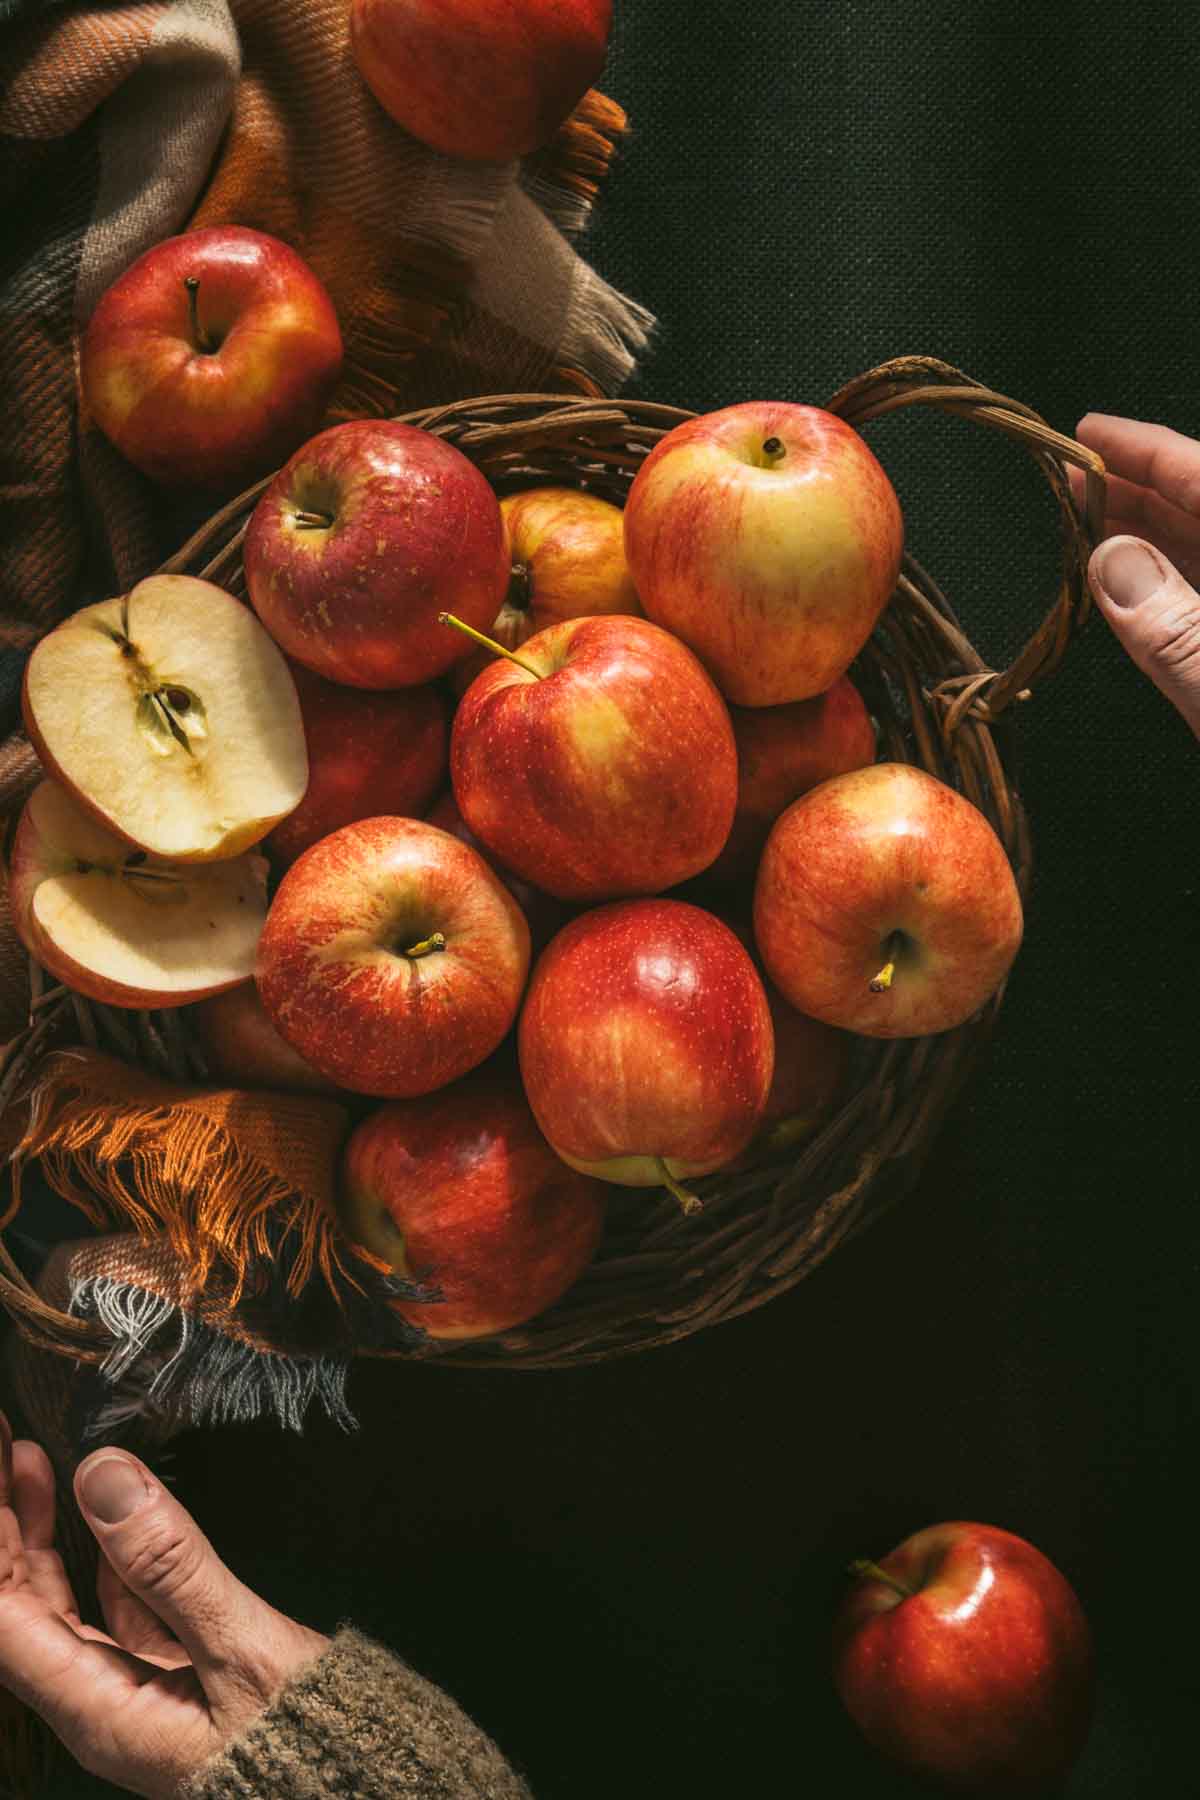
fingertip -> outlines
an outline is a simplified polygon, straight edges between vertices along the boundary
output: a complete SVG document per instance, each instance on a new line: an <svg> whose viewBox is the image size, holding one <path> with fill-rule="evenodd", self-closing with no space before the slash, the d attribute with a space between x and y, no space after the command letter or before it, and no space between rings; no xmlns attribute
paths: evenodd
<svg viewBox="0 0 1200 1800"><path fill-rule="evenodd" d="M36 1550L52 1548L54 1544L56 1504L56 1481L53 1466L44 1449L32 1440L20 1440L13 1447L13 1505L26 1549Z"/></svg>

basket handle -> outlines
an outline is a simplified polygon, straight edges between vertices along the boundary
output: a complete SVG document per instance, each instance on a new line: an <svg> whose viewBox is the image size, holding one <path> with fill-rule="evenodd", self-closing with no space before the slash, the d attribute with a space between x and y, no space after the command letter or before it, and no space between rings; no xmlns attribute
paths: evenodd
<svg viewBox="0 0 1200 1800"><path fill-rule="evenodd" d="M1106 498L1106 471L1101 457L1075 440L1055 431L1032 408L990 389L949 364L930 357L910 356L893 359L848 382L826 406L857 429L867 421L911 405L929 405L1004 433L1025 446L1039 464L1060 509L1062 532L1062 577L1055 601L1024 647L1005 671L983 669L942 680L928 696L942 716L942 731L948 739L966 715L986 724L996 721L1014 700L1027 700L1036 682L1054 672L1090 611L1092 598L1086 570L1090 555L1103 533ZM1084 469L1086 498L1080 509L1067 476L1068 463Z"/></svg>

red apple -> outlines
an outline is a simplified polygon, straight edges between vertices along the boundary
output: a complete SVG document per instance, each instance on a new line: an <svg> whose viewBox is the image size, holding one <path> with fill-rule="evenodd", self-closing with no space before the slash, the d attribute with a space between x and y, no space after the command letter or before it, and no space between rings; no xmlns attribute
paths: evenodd
<svg viewBox="0 0 1200 1800"><path fill-rule="evenodd" d="M419 820L384 817L349 824L308 849L286 873L272 902L261 939L256 973L262 1002L273 1025L304 1060L342 1088L384 1098L424 1095L463 1075L490 1055L512 1026L527 977L530 949L528 925L514 899L480 856L451 836Z"/></svg>
<svg viewBox="0 0 1200 1800"><path fill-rule="evenodd" d="M480 471L452 446L431 433L389 420L362 420L331 427L303 446L279 473L255 507L243 549L250 602L273 637L289 656L332 681L369 690L414 686L433 680L468 652L468 640L437 625L439 613L450 610L479 630L493 622L506 590L511 566L498 500Z"/></svg>
<svg viewBox="0 0 1200 1800"><path fill-rule="evenodd" d="M483 1070L428 1099L396 1101L381 1108L357 1127L346 1146L338 1211L346 1232L402 1275L441 1292L440 1302L395 1301L396 1312L437 1339L467 1339L506 1330L546 1310L569 1288L593 1256L602 1232L605 1201L604 1185L566 1168L542 1138L516 1079Z"/></svg>
<svg viewBox="0 0 1200 1800"><path fill-rule="evenodd" d="M706 869L723 846L733 818L737 779L736 755L728 713L716 689L685 645L644 620L624 616L567 620L532 637L520 648L519 661L499 660L480 675L459 704L451 737L451 773L456 799L468 826L505 866L537 888L569 902L661 892Z"/></svg>
<svg viewBox="0 0 1200 1800"><path fill-rule="evenodd" d="M232 1086L287 1091L311 1091L336 1095L338 1087L308 1064L277 1032L267 1016L253 979L248 979L240 985L195 1006L189 1016L207 1060L211 1077Z"/></svg>
<svg viewBox="0 0 1200 1800"><path fill-rule="evenodd" d="M909 764L883 763L826 781L792 805L773 828L760 864L754 899L754 934L767 971L793 1006L810 1016L869 1036L895 1039L944 1031L964 1022L1001 987L1023 937L1021 901L1005 850L983 814L955 790Z"/></svg>
<svg viewBox="0 0 1200 1800"><path fill-rule="evenodd" d="M426 815L428 822L451 834L480 854L512 894L525 915L530 928L532 946L535 954L539 952L571 916L568 908L561 902L541 892L509 873L475 836L463 820L452 791L447 791Z"/></svg>
<svg viewBox="0 0 1200 1800"><path fill-rule="evenodd" d="M658 443L635 477L624 512L628 564L646 614L693 647L729 701L752 707L792 703L826 691L843 672L866 641L895 587L902 555L903 521L892 483L863 439L837 416L812 406L753 401L706 414L677 426Z"/></svg>
<svg viewBox="0 0 1200 1800"><path fill-rule="evenodd" d="M339 827L373 815L421 816L447 773L448 707L441 693L431 685L378 694L337 686L296 664L292 667L306 740L309 768L308 788L298 807L273 830L265 845L279 864L287 866L306 849Z"/></svg>
<svg viewBox="0 0 1200 1800"><path fill-rule="evenodd" d="M834 1676L841 1699L871 1745L910 1770L956 1791L1006 1797L1056 1791L1087 1740L1092 1708L1092 1656L1089 1629L1075 1592L1054 1565L1027 1541L993 1526L959 1522L930 1527L911 1536L880 1563L854 1564L855 1583L840 1612L835 1629Z"/></svg>
<svg viewBox="0 0 1200 1800"><path fill-rule="evenodd" d="M779 707L730 708L739 767L738 804L729 839L710 872L714 878L730 882L752 879L772 825L789 804L824 780L873 763L876 751L875 730L862 698L848 678L842 676L825 694Z"/></svg>
<svg viewBox="0 0 1200 1800"><path fill-rule="evenodd" d="M587 1173L627 1186L667 1185L689 1207L696 1203L677 1183L722 1167L745 1149L761 1123L772 1079L773 1039L769 1006L752 961L729 927L698 907L671 900L637 900L597 908L568 923L543 953L534 972L517 1033L521 1071L530 1105L542 1131L563 1160Z"/></svg>
<svg viewBox="0 0 1200 1800"><path fill-rule="evenodd" d="M533 488L507 497L499 503L508 534L512 568L507 597L488 635L506 649L514 650L544 628L570 618L618 614L640 616L642 611L625 560L622 511L601 497L571 488ZM452 682L460 694L491 659L486 651L472 655L452 671Z"/></svg>
<svg viewBox="0 0 1200 1800"><path fill-rule="evenodd" d="M385 110L417 140L454 158L504 162L523 155L547 143L598 78L603 67L611 21L611 0L491 0L485 7L476 0L353 0L350 18L351 45L359 71Z"/></svg>
<svg viewBox="0 0 1200 1800"><path fill-rule="evenodd" d="M97 424L128 460L154 480L176 486L235 488L279 465L318 426L340 372L343 350L337 317L325 288L305 262L285 243L256 231L230 225L192 230L156 245L136 260L100 298L81 345L81 380L87 404Z"/></svg>

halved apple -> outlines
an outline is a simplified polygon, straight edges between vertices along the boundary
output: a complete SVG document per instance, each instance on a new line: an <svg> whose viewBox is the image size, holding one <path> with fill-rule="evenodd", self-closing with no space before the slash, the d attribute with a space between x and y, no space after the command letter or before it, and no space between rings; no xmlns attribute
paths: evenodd
<svg viewBox="0 0 1200 1800"><path fill-rule="evenodd" d="M303 799L308 777L305 739L294 682L283 656L252 612L223 590L189 576L166 575L147 578L124 596L83 608L40 641L27 664L22 704L28 733L42 763L102 824L137 848L180 862L228 860L258 842Z"/></svg>
<svg viewBox="0 0 1200 1800"><path fill-rule="evenodd" d="M14 927L26 947L51 974L82 995L113 1006L136 1008L179 1005L231 988L250 976L266 911L267 860L253 851L229 862L182 865L149 856L99 825L61 786L47 779L30 795L15 833L8 868L9 898Z"/></svg>

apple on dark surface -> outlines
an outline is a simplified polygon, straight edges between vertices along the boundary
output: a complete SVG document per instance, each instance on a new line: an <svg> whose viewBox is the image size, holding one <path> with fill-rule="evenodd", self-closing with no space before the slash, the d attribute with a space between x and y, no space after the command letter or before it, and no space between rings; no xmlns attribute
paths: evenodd
<svg viewBox="0 0 1200 1800"><path fill-rule="evenodd" d="M307 848L340 827L367 817L387 815L421 817L448 773L448 705L441 691L429 685L382 693L337 686L297 664L292 666L308 752L309 778L305 794L297 808L275 827L264 844L279 866L288 866Z"/></svg>
<svg viewBox="0 0 1200 1800"><path fill-rule="evenodd" d="M1089 1629L1075 1592L1054 1565L1027 1541L993 1526L954 1521L919 1531L880 1561L853 1564L854 1584L840 1609L834 1633L834 1679L841 1698L861 1732L875 1748L907 1769L953 1791L1001 1797L1056 1794L1086 1741L1093 1705L1093 1663Z"/></svg>
<svg viewBox="0 0 1200 1800"><path fill-rule="evenodd" d="M340 1092L336 1085L309 1064L276 1031L266 1013L252 977L241 984L194 1006L189 1016L212 1077L233 1087L288 1091L310 1091L333 1095Z"/></svg>
<svg viewBox="0 0 1200 1800"><path fill-rule="evenodd" d="M893 486L864 439L839 417L815 406L749 401L685 421L660 440L637 473L625 507L625 538L629 567L645 613L692 647L730 702L749 707L781 705L823 693L842 675L865 642L894 590L903 554L903 519Z"/></svg>
<svg viewBox="0 0 1200 1800"><path fill-rule="evenodd" d="M599 76L604 64L612 11L611 0L493 0L484 7L475 0L352 0L350 27L352 51L360 73L387 113L420 142L453 158L503 162L527 154L548 142Z"/></svg>
<svg viewBox="0 0 1200 1800"><path fill-rule="evenodd" d="M766 971L792 1005L812 1017L871 1037L897 1038L947 1031L969 1019L1002 985L1020 945L1023 926L1020 896L1005 849L984 815L968 799L919 768L904 763L882 763L825 781L789 807L773 828L760 863L754 898L754 934Z"/></svg>
<svg viewBox="0 0 1200 1800"><path fill-rule="evenodd" d="M360 420L331 427L300 447L263 494L252 515L243 552L250 603L286 655L334 683L371 690L422 685L444 673L471 648L466 638L438 626L438 614L449 609L480 631L493 622L507 588L511 567L499 502L484 476L461 452L430 432L390 420Z"/></svg>
<svg viewBox="0 0 1200 1800"><path fill-rule="evenodd" d="M521 1072L534 1117L557 1153L573 1167L623 1186L666 1186L689 1211L699 1203L681 1184L729 1163L746 1148L761 1124L773 1073L773 1033L767 999L750 957L729 927L699 907L676 901L645 899L598 907L569 922L545 950L535 968L517 1032Z"/></svg>
<svg viewBox="0 0 1200 1800"><path fill-rule="evenodd" d="M515 1077L483 1069L426 1099L396 1101L381 1108L355 1128L344 1153L338 1212L347 1235L390 1264L393 1271L440 1293L439 1301L395 1300L396 1312L437 1339L467 1339L506 1330L546 1310L571 1286L595 1253L604 1223L605 1185L569 1169L545 1143Z"/></svg>
<svg viewBox="0 0 1200 1800"><path fill-rule="evenodd" d="M287 871L272 902L259 946L256 976L264 1008L273 1026L304 1060L340 1087L383 1099L428 1094L473 1069L497 1048L513 1024L529 970L529 926L511 894L480 856L460 841L422 821L382 816L348 825L312 846Z"/></svg>
<svg viewBox="0 0 1200 1800"><path fill-rule="evenodd" d="M531 636L565 619L590 616L643 614L625 559L622 511L598 495L567 487L539 487L509 495L500 502L508 537L512 568L506 599L488 635L506 650L517 650ZM482 650L455 667L450 678L460 695L492 658Z"/></svg>
<svg viewBox="0 0 1200 1800"><path fill-rule="evenodd" d="M663 892L709 866L727 839L736 801L737 763L728 711L708 676L683 644L647 621L629 616L574 619L548 628L490 666L474 682L459 705L451 735L451 774L457 803L468 826L504 866L535 887L566 902L583 902Z"/></svg>
<svg viewBox="0 0 1200 1800"><path fill-rule="evenodd" d="M739 768L738 801L730 836L710 872L713 878L729 883L752 880L772 826L789 804L826 779L873 763L876 752L875 729L860 694L849 679L842 676L826 693L785 706L756 708L730 707Z"/></svg>
<svg viewBox="0 0 1200 1800"><path fill-rule="evenodd" d="M425 815L429 823L451 834L480 854L516 899L529 924L534 955L538 954L571 916L571 908L509 873L471 831L463 819L452 791L447 791Z"/></svg>
<svg viewBox="0 0 1200 1800"><path fill-rule="evenodd" d="M341 370L343 349L337 317L325 287L297 253L277 238L229 224L199 229L160 242L137 259L100 298L81 344L81 380L87 406L99 427L131 463L160 484L232 490L276 467L319 425Z"/></svg>

